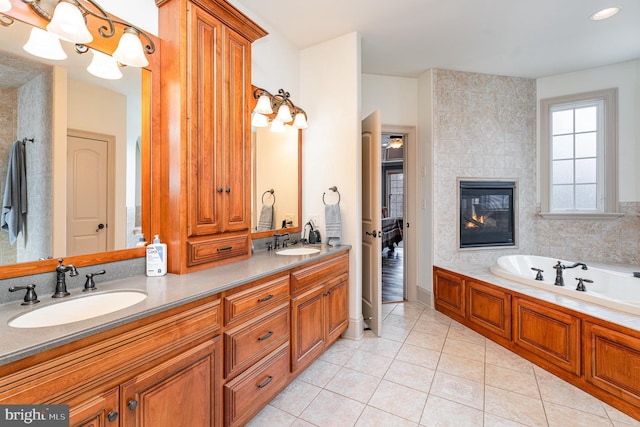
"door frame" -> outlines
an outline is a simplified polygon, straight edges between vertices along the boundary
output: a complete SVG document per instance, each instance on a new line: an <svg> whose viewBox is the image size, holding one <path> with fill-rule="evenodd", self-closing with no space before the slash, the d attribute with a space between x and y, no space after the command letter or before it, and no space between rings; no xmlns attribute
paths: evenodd
<svg viewBox="0 0 640 427"><path fill-rule="evenodd" d="M106 243L107 251L113 251L115 246L115 235L116 231L115 214L115 167L116 155L115 151L116 143L116 137L112 135L98 133L75 129L67 129L67 141L68 137L72 137L102 141L106 141L107 145L107 210ZM65 250L66 252L66 217L64 223L65 231L64 236ZM66 205L67 191L65 186L65 207Z"/></svg>
<svg viewBox="0 0 640 427"><path fill-rule="evenodd" d="M417 237L420 236L420 228L417 220L418 216L418 207L417 200L419 199L418 190L418 169L417 164L418 154L417 131L416 126L408 126L388 125L382 124L382 133L402 134L406 135L406 145L404 149L403 169L404 173L404 204L405 218L403 221L403 246L405 247L404 266L404 296L406 301L418 301L418 296L417 292L418 284L418 270Z"/></svg>

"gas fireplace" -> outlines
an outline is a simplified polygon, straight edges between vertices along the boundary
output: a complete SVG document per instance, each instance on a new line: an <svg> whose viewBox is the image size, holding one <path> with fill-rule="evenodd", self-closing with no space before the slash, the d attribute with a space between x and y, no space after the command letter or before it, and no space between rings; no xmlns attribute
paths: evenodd
<svg viewBox="0 0 640 427"><path fill-rule="evenodd" d="M459 207L459 231L460 248L470 248L508 246L516 246L515 225L516 221L515 212L516 181L460 181L459 190L460 196Z"/></svg>

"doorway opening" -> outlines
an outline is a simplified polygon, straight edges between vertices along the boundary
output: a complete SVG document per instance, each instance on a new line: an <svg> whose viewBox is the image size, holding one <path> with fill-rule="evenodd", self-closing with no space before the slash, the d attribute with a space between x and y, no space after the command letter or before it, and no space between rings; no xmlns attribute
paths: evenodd
<svg viewBox="0 0 640 427"><path fill-rule="evenodd" d="M382 249L382 303L402 302L406 300L405 271L406 247L404 234L406 197L405 180L405 165L404 156L407 139L407 134L387 133L382 132L381 137L382 148L381 153L382 181L381 195L382 207L381 219Z"/></svg>

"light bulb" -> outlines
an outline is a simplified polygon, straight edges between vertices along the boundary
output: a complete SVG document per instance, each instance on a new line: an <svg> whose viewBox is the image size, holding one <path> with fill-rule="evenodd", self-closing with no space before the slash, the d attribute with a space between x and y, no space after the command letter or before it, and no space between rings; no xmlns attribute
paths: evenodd
<svg viewBox="0 0 640 427"><path fill-rule="evenodd" d="M280 121L283 123L288 123L292 121L293 119L289 107L285 104L283 104L279 107L277 116L276 116L275 120Z"/></svg>
<svg viewBox="0 0 640 427"><path fill-rule="evenodd" d="M68 58L62 47L59 38L54 34L37 27L33 27L31 31L28 41L23 47L24 50L29 53L38 57L54 60L62 60Z"/></svg>
<svg viewBox="0 0 640 427"><path fill-rule="evenodd" d="M144 53L143 47L139 37L139 32L135 29L131 27L127 27L120 39L118 46L112 55L116 60L122 64L134 67L145 67L149 64Z"/></svg>
<svg viewBox="0 0 640 427"><path fill-rule="evenodd" d="M53 17L46 27L46 30L56 35L61 39L77 44L86 44L92 41L93 37L87 28L84 18L80 10L74 5L66 1L62 0L57 5L54 11Z"/></svg>
<svg viewBox="0 0 640 427"><path fill-rule="evenodd" d="M295 128L300 129L304 129L308 128L308 124L305 116L304 113L298 112L295 116L294 122L293 122L292 126Z"/></svg>
<svg viewBox="0 0 640 427"><path fill-rule="evenodd" d="M285 126L283 122L278 120L273 120L271 126L270 131L273 132L277 133L281 133L285 131Z"/></svg>
<svg viewBox="0 0 640 427"><path fill-rule="evenodd" d="M114 80L122 78L122 74L114 58L101 52L91 49L90 49L93 54L93 58L90 64L87 68L87 71L93 75L105 79Z"/></svg>
<svg viewBox="0 0 640 427"><path fill-rule="evenodd" d="M258 113L265 115L273 114L273 111L271 105L271 99L268 95L264 94L259 97L256 107L254 109L255 112Z"/></svg>
<svg viewBox="0 0 640 427"><path fill-rule="evenodd" d="M10 9L11 11L12 6L9 0L0 0L0 12L8 12Z"/></svg>
<svg viewBox="0 0 640 427"><path fill-rule="evenodd" d="M268 120L267 116L263 115L264 114L256 113L254 112L251 124L254 127L267 127L269 123Z"/></svg>

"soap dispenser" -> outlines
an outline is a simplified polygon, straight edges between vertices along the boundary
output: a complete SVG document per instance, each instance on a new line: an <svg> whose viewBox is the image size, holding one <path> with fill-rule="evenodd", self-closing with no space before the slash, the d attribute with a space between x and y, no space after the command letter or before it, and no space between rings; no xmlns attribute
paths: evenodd
<svg viewBox="0 0 640 427"><path fill-rule="evenodd" d="M146 247L146 274L150 277L166 275L167 270L167 245L160 242L159 236L155 234L153 242Z"/></svg>

